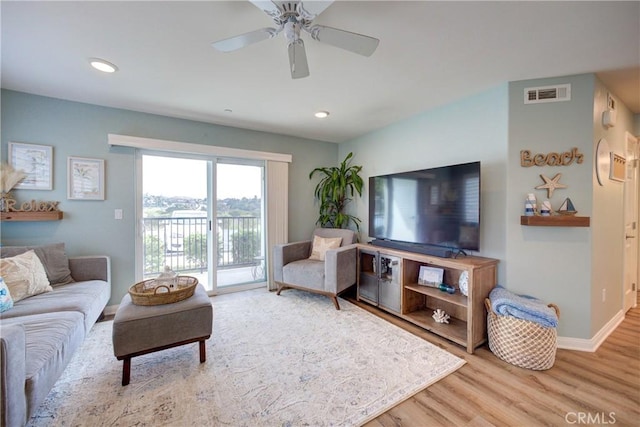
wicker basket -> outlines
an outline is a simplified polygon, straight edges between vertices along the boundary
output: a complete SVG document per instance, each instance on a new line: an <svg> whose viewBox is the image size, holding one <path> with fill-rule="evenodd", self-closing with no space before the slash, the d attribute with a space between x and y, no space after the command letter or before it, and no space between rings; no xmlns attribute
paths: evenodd
<svg viewBox="0 0 640 427"><path fill-rule="evenodd" d="M198 283L197 278L189 276L177 276L173 289L164 284L157 284L155 279L151 279L139 282L129 288L129 293L133 303L137 305L149 306L166 304L178 302L186 299L192 296Z"/></svg>
<svg viewBox="0 0 640 427"><path fill-rule="evenodd" d="M555 327L544 327L537 323L509 316L497 315L492 309L490 299L484 299L488 314L487 318L488 340L490 350L501 359L516 366L533 370L543 370L550 369L555 361L557 342L557 332ZM554 309L559 318L559 308L553 304L547 305Z"/></svg>

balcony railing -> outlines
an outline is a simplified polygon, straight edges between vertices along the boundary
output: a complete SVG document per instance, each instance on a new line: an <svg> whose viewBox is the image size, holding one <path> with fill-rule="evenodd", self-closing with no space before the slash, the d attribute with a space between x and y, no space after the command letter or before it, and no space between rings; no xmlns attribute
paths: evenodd
<svg viewBox="0 0 640 427"><path fill-rule="evenodd" d="M175 272L206 271L208 266L207 232L209 227L209 223L206 217L173 217L169 218L144 218L143 222L144 270L145 278L160 273L167 265ZM262 258L262 226L260 217L218 217L217 222L217 232L213 235L217 237L217 269L252 266Z"/></svg>

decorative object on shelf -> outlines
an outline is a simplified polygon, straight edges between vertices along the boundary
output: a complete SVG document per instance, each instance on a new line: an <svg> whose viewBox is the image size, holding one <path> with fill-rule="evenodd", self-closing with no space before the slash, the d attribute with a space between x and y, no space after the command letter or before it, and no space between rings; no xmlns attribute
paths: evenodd
<svg viewBox="0 0 640 427"><path fill-rule="evenodd" d="M448 324L449 322L450 317L445 311L441 309L436 309L438 310L434 310L434 312L432 316L436 323L444 323Z"/></svg>
<svg viewBox="0 0 640 427"><path fill-rule="evenodd" d="M438 287L442 283L444 275L444 269L440 268L424 266L420 266L420 268L418 280L418 284L423 285L434 287Z"/></svg>
<svg viewBox="0 0 640 427"><path fill-rule="evenodd" d="M616 181L624 182L625 178L626 164L626 158L614 152L610 152L610 164L609 179Z"/></svg>
<svg viewBox="0 0 640 427"><path fill-rule="evenodd" d="M573 147L571 151L560 153L553 152L546 154L539 153L532 156L532 155L530 150L520 150L521 167L544 166L570 166L574 161L580 165L583 161L584 155L579 152L577 147Z"/></svg>
<svg viewBox="0 0 640 427"><path fill-rule="evenodd" d="M9 201L11 199L11 190L22 180L28 175L21 170L16 170L13 166L6 163L0 163L0 212L8 212Z"/></svg>
<svg viewBox="0 0 640 427"><path fill-rule="evenodd" d="M104 160L91 158L68 157L68 175L67 198L74 200L105 200Z"/></svg>
<svg viewBox="0 0 640 427"><path fill-rule="evenodd" d="M577 212L570 198L566 198L558 210L557 213L563 215L575 215Z"/></svg>
<svg viewBox="0 0 640 427"><path fill-rule="evenodd" d="M541 174L540 176L545 182L545 184L541 185L535 187L535 189L547 189L548 198L552 197L554 191L557 189L567 188L567 186L558 182L563 174L559 173L552 178L548 178L547 176Z"/></svg>
<svg viewBox="0 0 640 427"><path fill-rule="evenodd" d="M542 203L540 211L541 216L550 216L552 211L551 204L549 200L546 200Z"/></svg>
<svg viewBox="0 0 640 427"><path fill-rule="evenodd" d="M9 162L14 168L25 171L26 177L15 186L16 189L49 190L53 190L52 169L52 160L53 146L8 142L8 156Z"/></svg>
<svg viewBox="0 0 640 427"><path fill-rule="evenodd" d="M454 294L455 293L455 289L453 286L443 283L441 283L438 287L439 290L450 294Z"/></svg>
<svg viewBox="0 0 640 427"><path fill-rule="evenodd" d="M27 202L23 202L18 208L17 206L17 201L9 197L6 201L6 210L3 212L54 212L59 211L58 207L59 201L40 201L32 200Z"/></svg>
<svg viewBox="0 0 640 427"><path fill-rule="evenodd" d="M598 182L601 186L604 186L605 179L609 176L610 171L611 155L611 151L608 143L606 139L603 138L598 141L596 152L596 162L595 166L596 170L596 174Z"/></svg>
<svg viewBox="0 0 640 427"><path fill-rule="evenodd" d="M533 216L537 214L537 202L536 197L533 193L529 193L526 200L525 201L525 216Z"/></svg>
<svg viewBox="0 0 640 427"><path fill-rule="evenodd" d="M462 295L467 296L468 296L468 287L469 275L468 271L464 270L461 274L458 281L458 286Z"/></svg>

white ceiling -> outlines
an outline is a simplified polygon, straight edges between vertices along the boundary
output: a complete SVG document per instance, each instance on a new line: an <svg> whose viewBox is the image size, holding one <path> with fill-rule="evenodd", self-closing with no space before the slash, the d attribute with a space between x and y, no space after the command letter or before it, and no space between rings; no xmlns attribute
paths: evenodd
<svg viewBox="0 0 640 427"><path fill-rule="evenodd" d="M445 105L510 81L594 72L634 113L640 113L640 2L524 2L336 1L314 22L379 38L379 47L371 57L363 57L316 41L303 32L311 76L293 81L289 75L286 42L282 35L228 54L212 49L211 42L271 25L273 21L248 1L215 1L177 2L83 1L70 2L1 1L2 47L1 82L3 88L59 98L333 142L345 141L438 106ZM89 57L101 57L118 65L119 72L107 76L88 67ZM317 120L312 114L319 109L331 111L329 119Z"/></svg>

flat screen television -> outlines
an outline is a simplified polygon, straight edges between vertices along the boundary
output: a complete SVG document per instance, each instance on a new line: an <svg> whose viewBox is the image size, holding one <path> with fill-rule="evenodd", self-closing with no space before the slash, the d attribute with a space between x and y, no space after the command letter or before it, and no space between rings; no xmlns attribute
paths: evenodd
<svg viewBox="0 0 640 427"><path fill-rule="evenodd" d="M480 239L480 161L372 177L369 178L369 236L373 238L373 244L441 256L454 256L467 250L479 251Z"/></svg>

